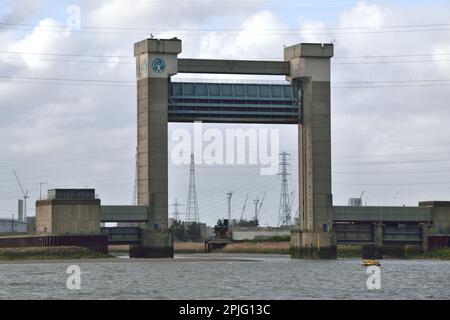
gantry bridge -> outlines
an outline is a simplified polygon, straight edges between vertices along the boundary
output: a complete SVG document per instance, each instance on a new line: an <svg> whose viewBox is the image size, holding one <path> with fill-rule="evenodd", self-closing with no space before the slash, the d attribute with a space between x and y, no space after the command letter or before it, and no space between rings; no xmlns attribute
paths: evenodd
<svg viewBox="0 0 450 320"><path fill-rule="evenodd" d="M298 96L298 91L290 84L231 83L169 82L168 118L169 122L192 122L196 121L220 123L265 123L298 124L300 119L301 100Z"/></svg>

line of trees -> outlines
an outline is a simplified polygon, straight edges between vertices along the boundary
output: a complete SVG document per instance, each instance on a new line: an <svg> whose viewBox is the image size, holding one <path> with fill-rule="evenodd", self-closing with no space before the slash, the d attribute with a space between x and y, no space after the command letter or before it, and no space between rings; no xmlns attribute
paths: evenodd
<svg viewBox="0 0 450 320"><path fill-rule="evenodd" d="M200 224L198 223L193 222L187 223L184 222L179 220L175 220L170 228L173 233L175 238L180 241L200 241L204 240L202 238Z"/></svg>

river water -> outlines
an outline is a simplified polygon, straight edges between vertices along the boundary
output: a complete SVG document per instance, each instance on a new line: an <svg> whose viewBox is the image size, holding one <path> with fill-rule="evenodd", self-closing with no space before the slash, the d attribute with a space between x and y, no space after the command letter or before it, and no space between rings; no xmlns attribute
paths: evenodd
<svg viewBox="0 0 450 320"><path fill-rule="evenodd" d="M366 282L370 275L366 273L367 269L361 265L361 260L354 259L322 260L296 260L284 255L194 254L190 255L178 255L173 259L122 259L38 262L9 262L0 264L0 299L450 299L450 261L414 260L382 260L381 273L381 289L368 290ZM81 272L81 288L77 290L69 290L65 284L69 276L66 272L69 265L79 265Z"/></svg>

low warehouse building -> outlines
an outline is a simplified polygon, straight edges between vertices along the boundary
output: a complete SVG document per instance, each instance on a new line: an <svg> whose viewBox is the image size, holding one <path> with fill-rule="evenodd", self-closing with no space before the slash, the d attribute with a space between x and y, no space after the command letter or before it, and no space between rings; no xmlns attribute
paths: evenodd
<svg viewBox="0 0 450 320"><path fill-rule="evenodd" d="M10 219L1 218L0 221L0 234L9 233L23 233L27 232L27 224L26 222Z"/></svg>
<svg viewBox="0 0 450 320"><path fill-rule="evenodd" d="M234 241L253 240L260 240L269 239L275 237L290 237L290 229L288 228L265 227L251 228L244 228L240 227L234 229L232 233L232 238Z"/></svg>

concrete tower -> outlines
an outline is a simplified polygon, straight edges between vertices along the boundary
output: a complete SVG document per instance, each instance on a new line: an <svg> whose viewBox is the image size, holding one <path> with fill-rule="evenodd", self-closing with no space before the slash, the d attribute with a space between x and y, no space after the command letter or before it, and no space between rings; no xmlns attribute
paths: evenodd
<svg viewBox="0 0 450 320"><path fill-rule="evenodd" d="M332 228L332 217L331 208L332 204L331 183L331 136L330 59L333 55L333 44L315 44L301 43L284 49L284 60L290 62L290 74L287 78L299 91L302 112L298 130L299 176L299 218L300 228L291 234L291 243L293 255L302 258L336 258L336 240Z"/></svg>
<svg viewBox="0 0 450 320"><path fill-rule="evenodd" d="M137 154L137 197L138 205L149 206L149 215L147 224L142 233L142 246L136 250L136 256L172 256L173 248L169 240L168 229L168 102L168 83L170 76L175 75L178 69L177 55L181 52L181 40L175 39L147 39L135 44L134 49L134 54L136 58L138 131Z"/></svg>

